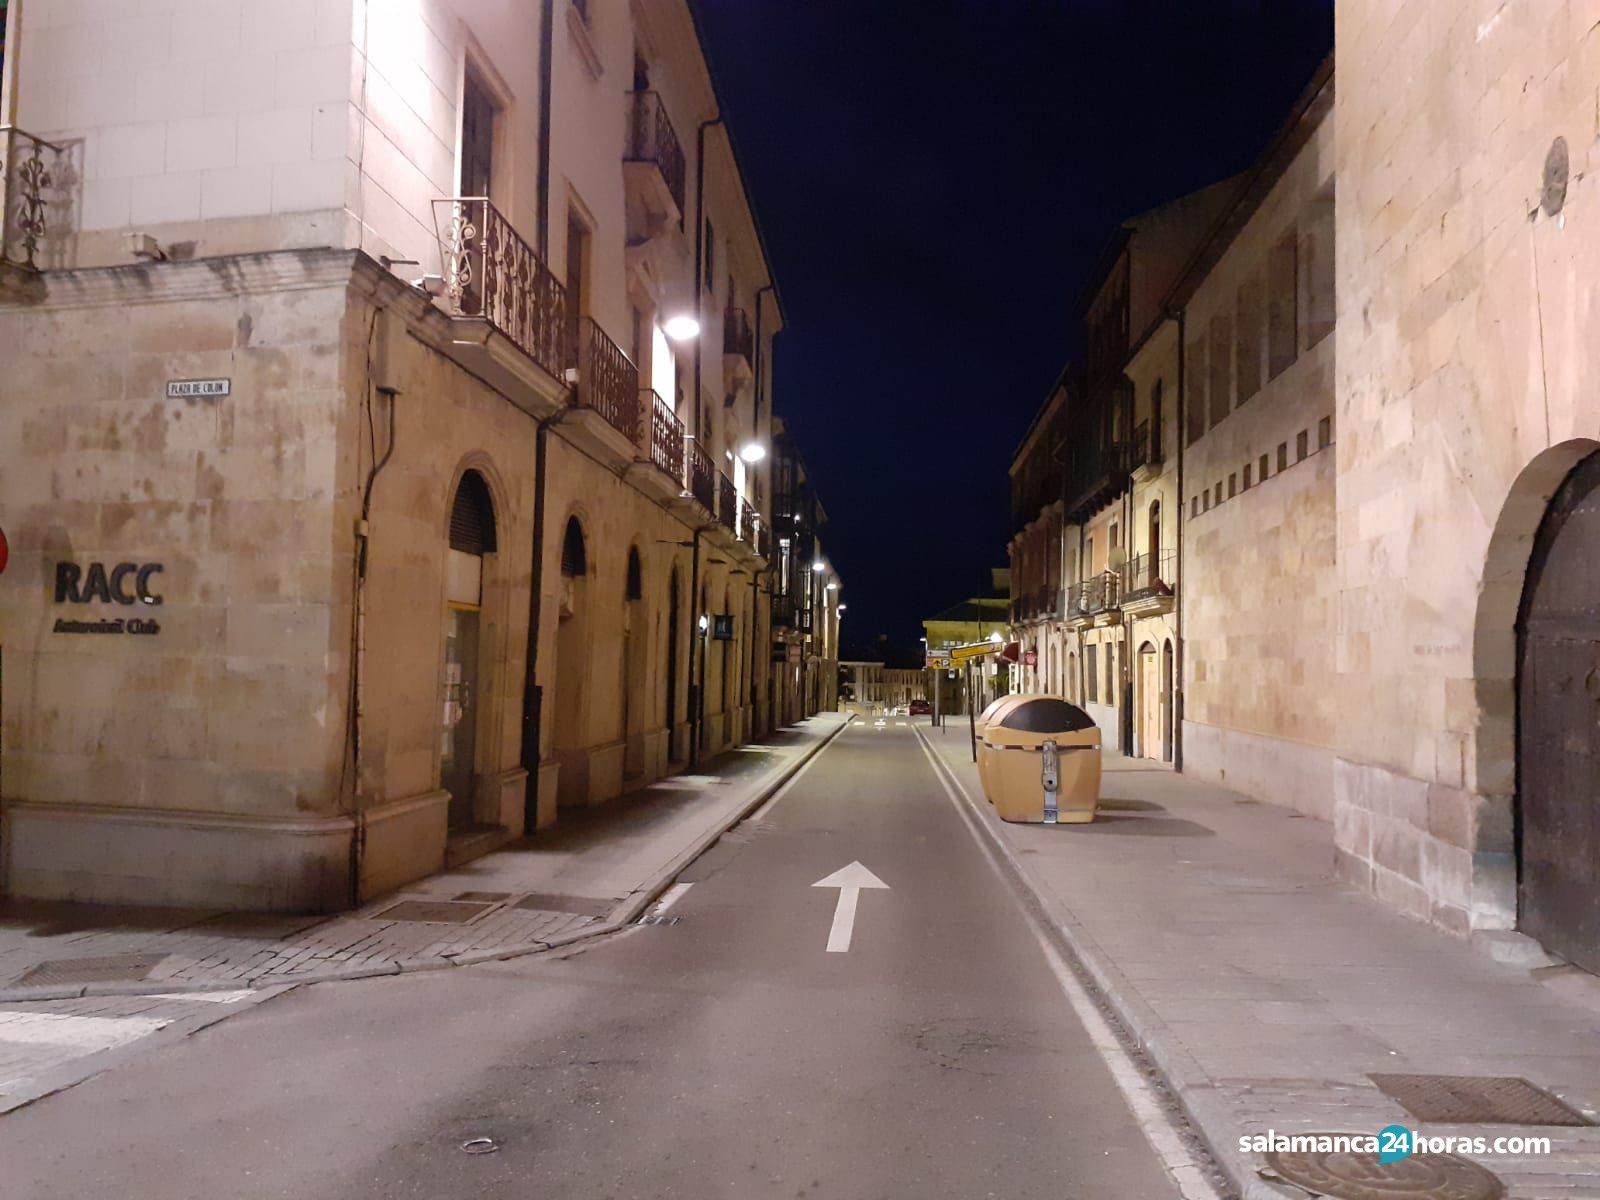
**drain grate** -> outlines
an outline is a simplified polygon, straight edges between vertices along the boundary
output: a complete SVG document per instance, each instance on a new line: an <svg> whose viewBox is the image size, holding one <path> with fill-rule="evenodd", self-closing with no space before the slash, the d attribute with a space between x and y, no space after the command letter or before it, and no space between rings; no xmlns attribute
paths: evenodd
<svg viewBox="0 0 1600 1200"><path fill-rule="evenodd" d="M168 956L163 953L137 953L89 958L45 961L33 967L17 980L19 984L48 986L118 982L134 982L146 979L152 970Z"/></svg>
<svg viewBox="0 0 1600 1200"><path fill-rule="evenodd" d="M457 901L438 901L404 900L379 913L374 914L371 919L406 922L441 923L466 923L493 906L488 903L472 903Z"/></svg>
<svg viewBox="0 0 1600 1200"><path fill-rule="evenodd" d="M1329 1150L1269 1151L1264 1156L1268 1169L1267 1178L1285 1180L1316 1195L1349 1200L1503 1200L1506 1194L1502 1180L1478 1164L1454 1155L1422 1153L1395 1162L1380 1163L1375 1153ZM1308 1138L1348 1138L1348 1134L1307 1134Z"/></svg>
<svg viewBox="0 0 1600 1200"><path fill-rule="evenodd" d="M491 903L507 901L512 893L489 891L466 891L456 895L453 899L458 902L487 902Z"/></svg>
<svg viewBox="0 0 1600 1200"><path fill-rule="evenodd" d="M637 923L643 925L674 925L681 921L682 917L677 915L657 914L647 914L638 918Z"/></svg>
<svg viewBox="0 0 1600 1200"><path fill-rule="evenodd" d="M1543 1126L1588 1126L1590 1122L1550 1093L1519 1077L1455 1076L1400 1074L1371 1074L1368 1078L1418 1120L1444 1124L1505 1124Z"/></svg>
<svg viewBox="0 0 1600 1200"><path fill-rule="evenodd" d="M514 905L516 909L558 912L595 917L603 917L609 914L616 905L616 900L548 893L531 893Z"/></svg>

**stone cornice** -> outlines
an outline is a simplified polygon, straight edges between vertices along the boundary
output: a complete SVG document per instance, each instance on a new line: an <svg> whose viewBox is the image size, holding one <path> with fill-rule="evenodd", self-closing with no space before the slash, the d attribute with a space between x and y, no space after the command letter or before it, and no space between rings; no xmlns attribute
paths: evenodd
<svg viewBox="0 0 1600 1200"><path fill-rule="evenodd" d="M354 249L326 247L221 256L183 261L143 263L41 272L27 298L0 299L0 311L89 308L229 298L233 296L343 286L350 282L355 262L364 256Z"/></svg>

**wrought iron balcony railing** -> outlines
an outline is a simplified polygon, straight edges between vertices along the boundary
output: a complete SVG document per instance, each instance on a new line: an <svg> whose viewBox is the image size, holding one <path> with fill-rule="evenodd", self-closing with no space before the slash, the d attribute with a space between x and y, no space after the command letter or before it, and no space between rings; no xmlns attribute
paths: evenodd
<svg viewBox="0 0 1600 1200"><path fill-rule="evenodd" d="M681 215L685 207L686 160L679 141L658 94L650 91L632 92L632 99L627 157L629 161L649 162L657 167Z"/></svg>
<svg viewBox="0 0 1600 1200"><path fill-rule="evenodd" d="M1128 466L1131 471L1147 465L1159 466L1163 460L1159 425L1147 420L1138 423L1134 428L1132 440L1128 452L1129 457Z"/></svg>
<svg viewBox="0 0 1600 1200"><path fill-rule="evenodd" d="M724 354L742 357L748 365L753 363L753 337L748 316L743 309L731 307L725 311L724 324Z"/></svg>
<svg viewBox="0 0 1600 1200"><path fill-rule="evenodd" d="M585 316L578 325L578 379L574 391L575 403L598 413L613 427L635 444L639 442L639 392L637 371L633 363L591 318Z"/></svg>
<svg viewBox="0 0 1600 1200"><path fill-rule="evenodd" d="M760 536L762 529L759 513L748 501L741 499L739 503L739 538L753 548L759 550L761 540Z"/></svg>
<svg viewBox="0 0 1600 1200"><path fill-rule="evenodd" d="M1120 590L1120 579L1116 572L1106 571L1071 586L1067 594L1066 614L1068 618L1092 615L1116 607Z"/></svg>
<svg viewBox="0 0 1600 1200"><path fill-rule="evenodd" d="M434 213L444 275L446 307L453 317L485 320L547 372L559 379L572 360L568 339L567 304L564 288L504 216L485 197L436 199Z"/></svg>
<svg viewBox="0 0 1600 1200"><path fill-rule="evenodd" d="M703 449L698 439L688 438L687 491L709 512L714 512L716 505L716 470L709 456Z"/></svg>
<svg viewBox="0 0 1600 1200"><path fill-rule="evenodd" d="M736 534L738 530L738 498L734 483L726 474L718 471L719 502L717 508L718 521L728 530Z"/></svg>
<svg viewBox="0 0 1600 1200"><path fill-rule="evenodd" d="M31 272L38 270L38 259L49 234L52 202L63 183L60 171L64 148L11 126L0 126L0 267L9 266Z"/></svg>
<svg viewBox="0 0 1600 1200"><path fill-rule="evenodd" d="M684 479L685 453L684 427L676 415L661 397L653 389L644 389L639 392L640 408L651 413L651 429L650 456L653 463L674 480Z"/></svg>
<svg viewBox="0 0 1600 1200"><path fill-rule="evenodd" d="M1171 592L1175 578L1176 564L1176 550L1169 549L1152 554L1148 553L1132 557L1123 568L1121 588L1123 601L1153 595L1167 594Z"/></svg>

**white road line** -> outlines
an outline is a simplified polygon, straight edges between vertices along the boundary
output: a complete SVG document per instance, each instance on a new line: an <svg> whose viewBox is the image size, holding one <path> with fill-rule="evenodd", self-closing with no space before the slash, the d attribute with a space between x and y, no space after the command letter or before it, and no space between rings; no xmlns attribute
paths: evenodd
<svg viewBox="0 0 1600 1200"><path fill-rule="evenodd" d="M660 916L673 906L693 885L688 882L679 882L671 885L662 895L650 910L648 915L655 916Z"/></svg>
<svg viewBox="0 0 1600 1200"><path fill-rule="evenodd" d="M1186 1200L1220 1200L1220 1195L1187 1147L1153 1089L1147 1083L1083 985L1012 888L996 853L979 830L969 806L975 803L969 796L963 801L965 786L940 762L919 729L918 739L942 788L1030 928L1051 971L1140 1126L1145 1137Z"/></svg>
<svg viewBox="0 0 1600 1200"><path fill-rule="evenodd" d="M234 1003L255 995L255 989L244 989L229 991L157 993L146 998L161 999L187 1002L192 1001L216 1004L225 1004Z"/></svg>
<svg viewBox="0 0 1600 1200"><path fill-rule="evenodd" d="M0 1011L0 1043L46 1045L77 1049L86 1053L115 1047L148 1035L171 1023L171 1019L138 1017L109 1018L47 1013Z"/></svg>
<svg viewBox="0 0 1600 1200"><path fill-rule="evenodd" d="M749 819L758 821L764 818L771 810L830 749L834 743L830 740L782 786L777 790L772 797L751 815ZM851 723L847 722L846 732Z"/></svg>

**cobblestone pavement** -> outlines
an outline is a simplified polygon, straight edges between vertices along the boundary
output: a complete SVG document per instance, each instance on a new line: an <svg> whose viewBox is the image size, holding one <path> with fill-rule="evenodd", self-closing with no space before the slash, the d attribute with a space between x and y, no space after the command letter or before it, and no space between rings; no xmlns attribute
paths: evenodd
<svg viewBox="0 0 1600 1200"><path fill-rule="evenodd" d="M1556 967L1512 934L1471 942L1411 921L1342 883L1334 874L1330 825L1175 773L1159 764L1107 754L1101 815L1088 825L1006 824L983 802L966 728L921 731L932 753L949 767L969 812L1029 890L1132 1040L1153 1060L1242 1193L1251 1197L1305 1196L1261 1179L1262 1156L1239 1151L1240 1135L1319 1132L1373 1134L1394 1123L1431 1137L1549 1136L1552 1154L1470 1154L1504 1180L1510 1200L1600 1200L1600 1127L1430 1123L1417 1119L1377 1087L1371 1074L1522 1077L1593 1120L1600 1111L1600 1039L1596 1038L1598 980Z"/></svg>
<svg viewBox="0 0 1600 1200"><path fill-rule="evenodd" d="M281 988L196 993L23 1002L0 1005L0 1114L109 1068L127 1054L160 1039L161 1035L185 1036L279 992Z"/></svg>

